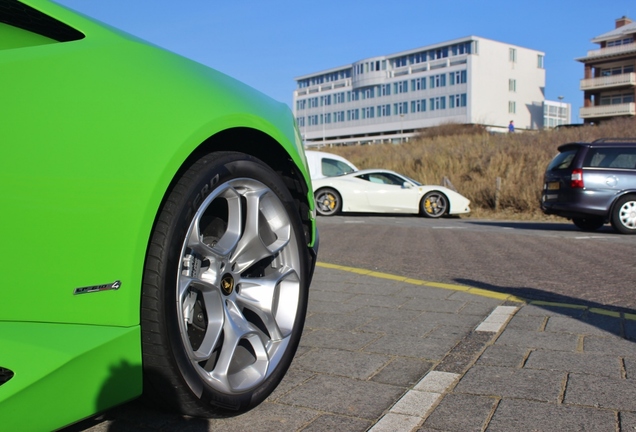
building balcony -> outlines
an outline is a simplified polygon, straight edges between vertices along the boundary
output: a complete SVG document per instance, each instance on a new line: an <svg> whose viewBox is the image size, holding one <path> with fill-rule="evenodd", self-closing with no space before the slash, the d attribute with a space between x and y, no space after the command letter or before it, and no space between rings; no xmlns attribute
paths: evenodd
<svg viewBox="0 0 636 432"><path fill-rule="evenodd" d="M296 97L330 90L344 87L351 86L351 78L343 79L310 86L296 89L294 92Z"/></svg>
<svg viewBox="0 0 636 432"><path fill-rule="evenodd" d="M636 43L631 43L629 44L616 46L598 49L599 50L592 50L588 51L587 56L575 59L578 61L585 62L600 59L606 57L613 57L636 53Z"/></svg>
<svg viewBox="0 0 636 432"><path fill-rule="evenodd" d="M603 105L588 107L584 107L580 108L579 114L579 118L586 119L607 117L628 116L636 116L636 103L632 102L631 103L627 103L608 105Z"/></svg>
<svg viewBox="0 0 636 432"><path fill-rule="evenodd" d="M636 73L631 73L600 77L595 78L583 79L580 82L580 90L599 90L617 87L632 86L636 86Z"/></svg>

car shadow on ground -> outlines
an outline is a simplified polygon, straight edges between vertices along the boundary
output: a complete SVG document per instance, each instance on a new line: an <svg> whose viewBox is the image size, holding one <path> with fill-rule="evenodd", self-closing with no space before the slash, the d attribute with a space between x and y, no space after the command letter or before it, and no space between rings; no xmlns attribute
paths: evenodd
<svg viewBox="0 0 636 432"><path fill-rule="evenodd" d="M171 412L156 405L141 397L112 408L105 408L112 405L112 401L131 378L131 373L138 375L142 373L140 367L135 367L124 364L111 368L110 375L103 385L97 398L95 411L99 413L72 425L62 429L58 432L81 432L85 431L106 432L150 431L165 430L186 430L190 432L206 432L210 430L209 421L205 419L190 417ZM174 400L174 395L164 393L171 386L164 386L162 396L167 400Z"/></svg>
<svg viewBox="0 0 636 432"><path fill-rule="evenodd" d="M511 295L522 298L534 306L556 312L562 315L571 317L627 340L636 342L636 322L634 318L626 319L626 314L636 317L636 310L632 309L606 305L599 303L528 287L507 287L494 285L470 279L458 278L453 280L459 284L498 293Z"/></svg>
<svg viewBox="0 0 636 432"><path fill-rule="evenodd" d="M473 224L479 226L509 228L523 230L557 231L577 232L583 235L606 234L618 234L611 226L607 224L595 231L583 231L578 228L572 223L545 222L533 221L467 221L467 223Z"/></svg>

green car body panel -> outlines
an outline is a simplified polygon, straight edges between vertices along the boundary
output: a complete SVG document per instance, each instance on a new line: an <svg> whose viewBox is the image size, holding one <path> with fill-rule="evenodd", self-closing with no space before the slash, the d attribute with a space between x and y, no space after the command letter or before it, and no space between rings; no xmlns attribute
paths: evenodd
<svg viewBox="0 0 636 432"><path fill-rule="evenodd" d="M308 248L316 241L312 191L300 138L289 108L212 69L149 44L45 0L23 0L25 4L82 33L77 39L62 42L0 22L0 111L2 155L0 159L0 237L2 244L0 264L0 368L11 370L15 375L0 386L0 425L8 430L53 430L141 394L140 295L145 254L155 218L170 184L191 155L203 148L207 151L237 149L276 164L288 160L307 187L305 201ZM108 387L112 380L123 385Z"/></svg>

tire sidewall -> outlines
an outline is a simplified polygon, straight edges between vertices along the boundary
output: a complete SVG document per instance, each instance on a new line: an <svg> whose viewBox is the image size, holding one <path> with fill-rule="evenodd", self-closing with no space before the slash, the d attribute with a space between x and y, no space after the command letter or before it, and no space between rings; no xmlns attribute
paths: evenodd
<svg viewBox="0 0 636 432"><path fill-rule="evenodd" d="M337 214L341 212L342 206L342 200L341 196L335 189L331 188L323 188L319 190L314 194L316 203L315 207L318 214L322 216L332 216ZM329 193L333 194L336 200L336 205L333 211L325 213L320 211L320 207L318 204L318 196L324 193Z"/></svg>
<svg viewBox="0 0 636 432"><path fill-rule="evenodd" d="M421 212L425 217L432 218L439 218L445 215L450 210L449 206L450 206L448 199L444 194L440 192L430 191L423 196L420 202L420 208ZM437 195L441 197L445 201L446 205L444 212L437 214L431 214L426 211L425 207L425 203L428 198L433 195Z"/></svg>
<svg viewBox="0 0 636 432"><path fill-rule="evenodd" d="M620 233L625 234L636 234L636 229L631 229L625 226L621 220L620 215L621 210L624 205L629 202L636 202L636 195L625 195L618 199L612 211L611 223L613 228Z"/></svg>
<svg viewBox="0 0 636 432"><path fill-rule="evenodd" d="M244 411L255 406L267 397L278 384L286 372L293 358L303 329L307 303L308 254L307 247L303 242L303 232L299 216L292 197L279 176L259 160L241 153L225 152L205 156L197 161L177 183L162 210L162 215L171 214L168 235L163 239L165 252L158 270L163 287L157 294L161 300L161 311L165 317L162 324L172 356L169 361L176 376L181 378L181 383L196 405L197 399L202 410L210 409L212 414L220 410ZM205 384L191 363L184 347L178 323L176 291L177 273L181 258L181 249L193 218L206 198L218 188L230 181L239 178L248 178L260 181L273 191L281 201L289 217L300 254L300 273L301 282L297 312L288 347L275 369L264 382L252 390L237 394L224 394ZM196 411L190 415L201 415ZM182 410L189 404L182 404Z"/></svg>

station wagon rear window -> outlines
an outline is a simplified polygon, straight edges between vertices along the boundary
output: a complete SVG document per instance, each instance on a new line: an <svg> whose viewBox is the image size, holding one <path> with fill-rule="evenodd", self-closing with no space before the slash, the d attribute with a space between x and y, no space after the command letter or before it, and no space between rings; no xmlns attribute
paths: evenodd
<svg viewBox="0 0 636 432"><path fill-rule="evenodd" d="M636 148L590 148L584 162L584 167L603 168L636 169Z"/></svg>
<svg viewBox="0 0 636 432"><path fill-rule="evenodd" d="M560 153L552 160L548 166L547 171L551 171L570 168L575 157L577 153L578 149L574 149L572 150L567 150Z"/></svg>

